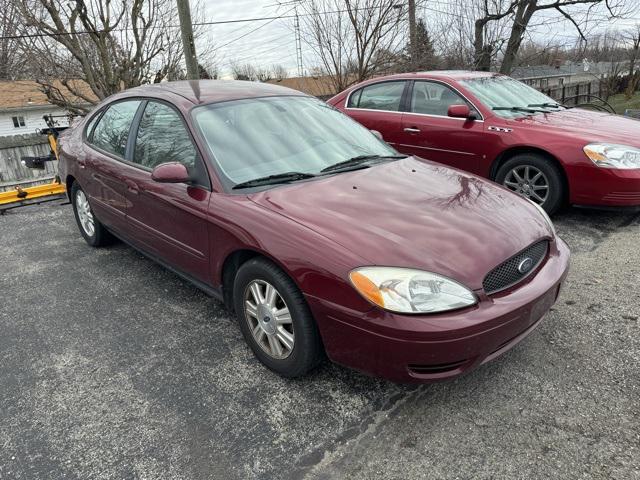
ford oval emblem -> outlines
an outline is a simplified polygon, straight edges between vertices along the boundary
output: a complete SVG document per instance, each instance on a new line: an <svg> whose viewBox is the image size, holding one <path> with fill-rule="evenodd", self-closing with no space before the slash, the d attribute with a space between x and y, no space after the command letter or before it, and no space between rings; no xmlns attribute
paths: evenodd
<svg viewBox="0 0 640 480"><path fill-rule="evenodd" d="M518 267L518 271L522 274L524 274L528 272L532 269L533 265L533 261L530 257L526 257L519 263Z"/></svg>

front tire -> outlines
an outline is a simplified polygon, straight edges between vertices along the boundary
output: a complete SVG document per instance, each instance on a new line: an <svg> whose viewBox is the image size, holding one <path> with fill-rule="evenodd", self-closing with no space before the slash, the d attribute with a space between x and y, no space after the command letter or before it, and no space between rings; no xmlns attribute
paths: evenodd
<svg viewBox="0 0 640 480"><path fill-rule="evenodd" d="M85 193L78 183L74 182L71 189L71 197L74 214L80 232L85 240L90 246L97 247L103 246L109 244L112 240L112 236L94 215L87 197Z"/></svg>
<svg viewBox="0 0 640 480"><path fill-rule="evenodd" d="M514 156L505 162L499 169L496 176L496 181L512 191L539 204L550 214L555 213L562 205L566 195L562 172L553 162L541 155L534 153L522 153Z"/></svg>
<svg viewBox="0 0 640 480"><path fill-rule="evenodd" d="M292 378L302 376L319 364L323 356L323 350L316 324L301 292L290 278L278 267L265 259L257 258L250 260L241 266L235 278L233 291L235 311L244 337L255 355L266 367L285 377Z"/></svg>

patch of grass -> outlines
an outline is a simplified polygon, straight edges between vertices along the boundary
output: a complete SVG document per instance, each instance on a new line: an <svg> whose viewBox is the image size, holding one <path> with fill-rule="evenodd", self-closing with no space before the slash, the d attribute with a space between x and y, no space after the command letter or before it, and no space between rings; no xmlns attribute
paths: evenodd
<svg viewBox="0 0 640 480"><path fill-rule="evenodd" d="M624 94L620 94L610 97L608 101L618 114L624 114L625 109L640 109L640 92L636 92L632 98L627 100Z"/></svg>

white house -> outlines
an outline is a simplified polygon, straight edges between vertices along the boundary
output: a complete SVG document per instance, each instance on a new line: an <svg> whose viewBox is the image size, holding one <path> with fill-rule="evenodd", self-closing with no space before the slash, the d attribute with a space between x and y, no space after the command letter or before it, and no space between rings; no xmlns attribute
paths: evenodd
<svg viewBox="0 0 640 480"><path fill-rule="evenodd" d="M46 115L68 115L65 110L48 102L45 94L41 92L38 84L34 81L0 81L0 136L8 136L20 134L33 133L48 126L42 118ZM68 118L58 118L58 126L68 126ZM66 93L66 89L62 90Z"/></svg>

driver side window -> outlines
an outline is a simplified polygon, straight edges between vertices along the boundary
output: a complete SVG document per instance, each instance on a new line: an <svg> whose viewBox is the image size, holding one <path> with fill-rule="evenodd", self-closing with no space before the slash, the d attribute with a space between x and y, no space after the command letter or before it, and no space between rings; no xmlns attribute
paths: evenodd
<svg viewBox="0 0 640 480"><path fill-rule="evenodd" d="M468 105L473 112L476 110L462 97L455 91L443 84L435 82L421 81L415 81L411 99L411 112L439 116L448 116L448 108L452 105Z"/></svg>
<svg viewBox="0 0 640 480"><path fill-rule="evenodd" d="M181 118L175 110L162 103L149 101L140 120L137 132L134 153L133 162L151 169L162 163L177 162L184 164L191 173L196 165L197 154L196 150Z"/></svg>

